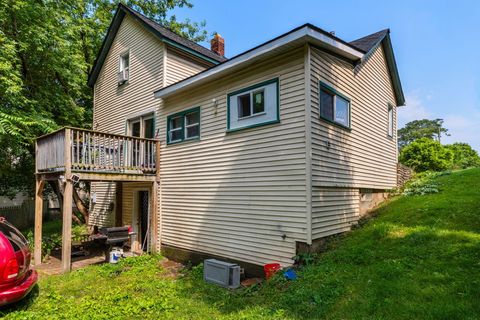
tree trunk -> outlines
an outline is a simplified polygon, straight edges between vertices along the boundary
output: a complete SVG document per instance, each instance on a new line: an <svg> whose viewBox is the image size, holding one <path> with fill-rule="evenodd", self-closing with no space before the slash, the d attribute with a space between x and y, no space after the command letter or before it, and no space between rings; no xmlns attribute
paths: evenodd
<svg viewBox="0 0 480 320"><path fill-rule="evenodd" d="M63 194L60 186L58 181L48 181L48 182L51 187L53 191L56 195L59 203L60 208L63 208ZM80 225L84 223L77 217L78 216L72 215L72 220L73 220L78 224Z"/></svg>
<svg viewBox="0 0 480 320"><path fill-rule="evenodd" d="M88 226L89 216L88 208L86 208L86 207L78 194L78 189L74 188L73 193L73 198L77 207L77 208L83 217L85 221L85 222Z"/></svg>

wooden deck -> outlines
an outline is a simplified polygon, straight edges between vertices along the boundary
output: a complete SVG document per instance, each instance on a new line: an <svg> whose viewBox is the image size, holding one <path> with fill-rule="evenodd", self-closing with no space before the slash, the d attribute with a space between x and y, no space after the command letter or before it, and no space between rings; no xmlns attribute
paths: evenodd
<svg viewBox="0 0 480 320"><path fill-rule="evenodd" d="M113 134L67 127L36 139L36 174L43 180L55 179L66 172L74 173L83 180L96 181L136 181L155 180L160 145L158 140Z"/></svg>
<svg viewBox="0 0 480 320"><path fill-rule="evenodd" d="M157 191L160 175L160 142L156 140L108 133L70 127L66 127L36 139L36 176L34 254L35 265L41 261L43 189L45 181L54 180L63 182L63 209L62 248L61 271L66 272L71 271L71 236L73 185L80 181L108 181L113 182L146 181L152 182L152 208L157 208ZM154 211L152 218L154 229L156 220ZM152 237L153 242L156 237Z"/></svg>

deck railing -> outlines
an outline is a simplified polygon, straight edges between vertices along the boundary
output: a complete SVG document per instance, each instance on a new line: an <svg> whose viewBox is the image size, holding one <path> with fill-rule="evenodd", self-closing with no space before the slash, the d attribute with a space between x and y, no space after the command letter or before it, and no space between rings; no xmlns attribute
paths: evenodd
<svg viewBox="0 0 480 320"><path fill-rule="evenodd" d="M53 133L37 138L36 151L36 167L37 173L65 171L66 166L70 166L70 172L98 172L144 174L155 174L157 166L157 155L159 144L157 140L99 132L90 130L67 127Z"/></svg>

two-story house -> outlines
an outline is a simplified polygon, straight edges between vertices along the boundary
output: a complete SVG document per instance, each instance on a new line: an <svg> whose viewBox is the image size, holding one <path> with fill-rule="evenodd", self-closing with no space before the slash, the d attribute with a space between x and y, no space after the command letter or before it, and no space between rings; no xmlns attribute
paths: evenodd
<svg viewBox="0 0 480 320"><path fill-rule="evenodd" d="M370 203L396 186L397 149L396 124L397 107L405 103L388 29L351 42L345 41L308 23L229 59L224 57L224 41L219 35L214 36L211 51L177 35L120 3L88 82L94 89L94 111L93 128L98 140L91 139L88 132L70 131L70 143L65 143L66 156L73 164L68 174L74 173L81 179L92 181L91 223L98 226L132 225L137 234L134 246L136 250L162 250L222 257L254 265L277 262L288 266L296 253L313 246L324 237L348 231L359 219L362 203ZM91 167L108 178L93 177ZM101 147L102 132L107 139ZM103 172L96 167L103 162Z"/></svg>

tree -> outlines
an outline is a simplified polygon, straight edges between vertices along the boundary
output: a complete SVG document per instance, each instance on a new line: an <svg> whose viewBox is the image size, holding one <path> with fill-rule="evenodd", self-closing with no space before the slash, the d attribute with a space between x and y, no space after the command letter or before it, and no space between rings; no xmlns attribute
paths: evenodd
<svg viewBox="0 0 480 320"><path fill-rule="evenodd" d="M437 141L427 138L420 138L409 144L402 149L400 155L400 162L413 169L418 172L426 171L430 170L435 171L443 171L452 167L454 153L448 148L444 147Z"/></svg>
<svg viewBox="0 0 480 320"><path fill-rule="evenodd" d="M427 138L441 142L441 135L443 134L449 137L448 129L443 127L443 119L427 120L429 119L422 119L409 122L402 128L398 130L398 143L400 148L402 148L415 140L423 138Z"/></svg>
<svg viewBox="0 0 480 320"><path fill-rule="evenodd" d="M90 127L92 119L92 91L87 85L87 78L119 1L115 0L68 0L64 1L50 0L35 1L29 0L0 0L0 195L13 196L16 192L23 190L32 191L34 186L33 172L34 166L34 138L62 126ZM126 4L183 36L196 41L203 41L206 37L205 22L178 21L176 17L169 13L174 9L180 7L192 8L192 4L187 0L127 0Z"/></svg>
<svg viewBox="0 0 480 320"><path fill-rule="evenodd" d="M462 169L470 167L475 167L480 166L480 158L478 154L469 144L465 143L456 143L449 145L444 146L453 152L453 160L452 169Z"/></svg>

